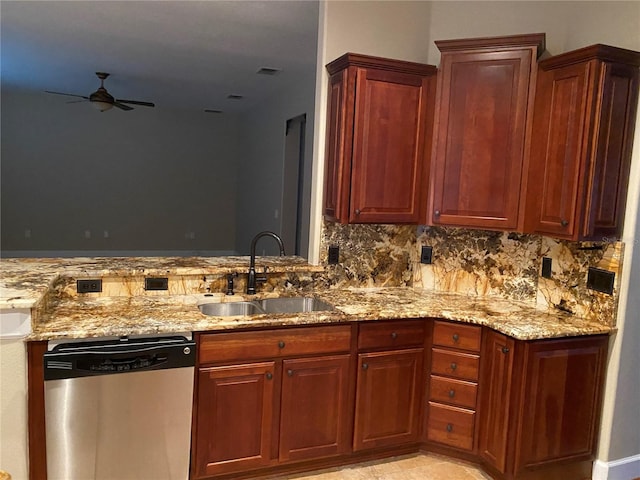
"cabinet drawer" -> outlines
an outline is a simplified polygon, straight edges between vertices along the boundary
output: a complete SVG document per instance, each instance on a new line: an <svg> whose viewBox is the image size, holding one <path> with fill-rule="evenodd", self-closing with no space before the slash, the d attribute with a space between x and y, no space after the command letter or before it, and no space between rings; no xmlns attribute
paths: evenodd
<svg viewBox="0 0 640 480"><path fill-rule="evenodd" d="M478 352L480 351L481 341L481 326L467 325L458 323L439 321L434 321L433 338L433 344L442 346L451 347Z"/></svg>
<svg viewBox="0 0 640 480"><path fill-rule="evenodd" d="M430 399L434 401L447 403L475 410L476 406L477 392L477 383L441 377L432 375L430 379Z"/></svg>
<svg viewBox="0 0 640 480"><path fill-rule="evenodd" d="M258 331L208 334L204 334L200 337L199 354L199 364L223 362L233 360L249 360L253 359L286 357L296 355L335 353L350 351L351 327L347 325L306 328L298 328Z"/></svg>
<svg viewBox="0 0 640 480"><path fill-rule="evenodd" d="M403 347L409 347L422 346L424 342L426 334L426 322L423 320L412 320L408 321L394 321L370 322L361 324L359 328L358 341L358 349L374 349L378 348L393 349Z"/></svg>
<svg viewBox="0 0 640 480"><path fill-rule="evenodd" d="M468 380L477 381L479 369L479 355L475 354L459 352L436 348L432 348L432 358L431 373L464 379Z"/></svg>
<svg viewBox="0 0 640 480"><path fill-rule="evenodd" d="M474 425L475 421L475 412L466 409L429 402L429 414L427 430L427 436L428 440L448 445L465 450L473 450Z"/></svg>

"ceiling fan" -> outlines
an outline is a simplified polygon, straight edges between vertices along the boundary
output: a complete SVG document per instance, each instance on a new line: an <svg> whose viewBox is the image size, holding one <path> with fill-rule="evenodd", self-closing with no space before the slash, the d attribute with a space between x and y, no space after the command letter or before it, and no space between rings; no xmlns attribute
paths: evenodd
<svg viewBox="0 0 640 480"><path fill-rule="evenodd" d="M155 103L131 100L119 99L115 99L104 87L104 80L111 74L103 72L96 72L97 77L100 79L101 83L100 88L88 96L50 91L44 91L47 93L83 98L76 102L81 102L87 100L100 111L103 112L110 109L114 106L122 110L128 111L134 108L125 104L130 104L151 107L155 107Z"/></svg>

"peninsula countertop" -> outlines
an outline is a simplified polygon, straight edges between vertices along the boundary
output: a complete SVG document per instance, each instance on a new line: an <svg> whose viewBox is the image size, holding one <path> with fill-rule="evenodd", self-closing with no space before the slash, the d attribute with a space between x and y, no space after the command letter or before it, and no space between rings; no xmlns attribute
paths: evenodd
<svg viewBox="0 0 640 480"><path fill-rule="evenodd" d="M316 296L334 305L336 310L293 314L262 314L247 316L218 317L203 315L196 306L204 302L249 300L276 295L272 293L264 293L257 296L213 294L161 295L103 296L81 295L76 297L52 296L40 310L28 340L43 340L200 331L224 331L240 329L433 317L487 326L519 340L528 340L612 333L612 327L561 311L543 311L530 304L497 297L484 297L438 292L409 287L385 287L381 288L318 288L303 294ZM2 275L0 279L0 308L35 308L48 292L53 281L62 275L75 277L145 275L194 275L231 272L247 265L247 257L225 257L220 259L202 258L158 258L76 259L36 259L9 261L2 260ZM322 271L322 266L313 266L296 257L264 257L263 261L276 271ZM295 291L280 292L280 296L301 294Z"/></svg>

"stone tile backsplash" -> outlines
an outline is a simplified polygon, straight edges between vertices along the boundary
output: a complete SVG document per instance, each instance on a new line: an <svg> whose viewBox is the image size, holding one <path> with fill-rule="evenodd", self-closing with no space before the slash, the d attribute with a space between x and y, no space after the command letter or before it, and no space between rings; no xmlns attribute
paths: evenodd
<svg viewBox="0 0 640 480"><path fill-rule="evenodd" d="M487 296L493 295L534 304L541 309L562 310L614 327L615 323L624 248L623 243L570 242L534 235L455 228L395 225L346 225L324 222L321 247L321 263L326 265L324 280L328 286L343 287L414 286L434 291L451 292ZM586 288L588 267L596 267L614 272L616 276L613 295L604 294ZM421 248L424 244L433 247L433 263L425 266L419 262ZM328 246L340 246L340 260L338 265L327 265ZM552 258L552 279L547 279L540 276L542 257Z"/></svg>

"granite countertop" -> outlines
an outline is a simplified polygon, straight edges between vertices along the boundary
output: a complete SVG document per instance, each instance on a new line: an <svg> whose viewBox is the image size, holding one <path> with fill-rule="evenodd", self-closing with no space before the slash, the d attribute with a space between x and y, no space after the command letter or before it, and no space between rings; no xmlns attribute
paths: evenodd
<svg viewBox="0 0 640 480"><path fill-rule="evenodd" d="M516 339L525 340L611 333L612 328L562 311L549 312L536 309L533 305L497 297L482 297L435 292L411 287L324 289L317 289L310 293L334 305L335 311L288 314L218 317L203 315L197 308L198 303L258 299L275 293L262 293L256 296L214 294L210 297L203 294L170 295L96 296L89 294L72 297L47 295L53 282L62 275L82 278L101 276L222 274L247 267L248 257L226 257L222 258L162 258L56 259L2 260L0 276L0 308L33 308L33 330L27 340L42 340L200 331L219 331L239 329L432 317L487 326ZM322 271L323 267L309 265L297 257L263 257L260 264L269 266L271 271L291 272L302 271ZM295 295L298 291L292 290L281 295Z"/></svg>
<svg viewBox="0 0 640 480"><path fill-rule="evenodd" d="M249 257L243 256L229 256L227 257L106 257L94 258L84 257L62 258L19 258L1 259L0 264L0 308L33 308L44 296L56 280L62 275L75 278L89 278L139 276L167 276L208 275L229 273L248 269ZM323 267L308 264L304 258L288 256L286 257L256 257L261 266L267 266L271 272L323 271Z"/></svg>

